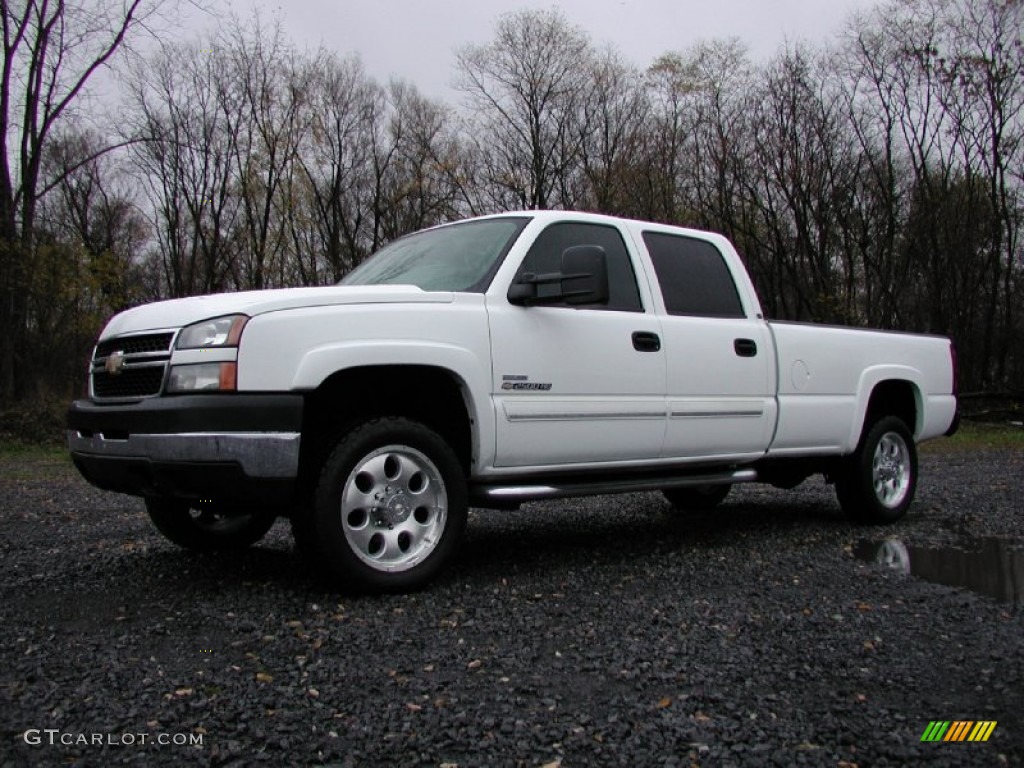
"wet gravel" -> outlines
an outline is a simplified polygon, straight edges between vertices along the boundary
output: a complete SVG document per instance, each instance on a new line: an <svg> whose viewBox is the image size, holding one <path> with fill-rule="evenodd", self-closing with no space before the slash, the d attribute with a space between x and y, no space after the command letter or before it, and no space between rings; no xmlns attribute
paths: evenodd
<svg viewBox="0 0 1024 768"><path fill-rule="evenodd" d="M676 514L654 493L530 505L519 512L474 512L458 562L430 589L409 595L357 599L330 591L311 577L293 550L286 523L279 522L264 542L243 554L199 556L177 549L154 533L138 500L92 490L67 467L28 468L6 458L0 469L0 766L77 765L590 766L777 766L1018 765L1024 763L1024 610L960 589L927 582L854 559L854 544L866 536L897 535L909 543L953 543L965 536L997 536L1024 542L1024 453L991 451L924 455L919 496L908 518L888 530L856 528L843 520L830 489L815 478L793 491L740 487L714 514ZM920 743L931 720L991 720L999 723L987 743Z"/></svg>

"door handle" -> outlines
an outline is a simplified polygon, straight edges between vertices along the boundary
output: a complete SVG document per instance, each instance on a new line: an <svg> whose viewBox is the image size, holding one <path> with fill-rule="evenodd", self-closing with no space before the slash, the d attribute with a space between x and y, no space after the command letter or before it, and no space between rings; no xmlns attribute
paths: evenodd
<svg viewBox="0 0 1024 768"><path fill-rule="evenodd" d="M737 355L741 357L753 357L757 355L757 346L755 341L750 339L740 338L734 340L734 350Z"/></svg>
<svg viewBox="0 0 1024 768"><path fill-rule="evenodd" d="M660 351L661 347L660 338L657 333L636 331L632 335L632 341L634 349L643 352L655 352Z"/></svg>

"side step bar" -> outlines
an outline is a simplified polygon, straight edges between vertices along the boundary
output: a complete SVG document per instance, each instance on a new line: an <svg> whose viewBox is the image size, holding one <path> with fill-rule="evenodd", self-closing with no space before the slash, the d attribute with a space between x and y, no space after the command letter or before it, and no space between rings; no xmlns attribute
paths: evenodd
<svg viewBox="0 0 1024 768"><path fill-rule="evenodd" d="M590 480L583 478L571 478L555 480L549 483L513 485L499 484L477 484L470 487L470 505L487 508L505 508L514 507L522 502L571 497L645 491L706 485L727 485L757 481L757 472L751 468L726 472L691 475L680 475L629 477L601 480Z"/></svg>

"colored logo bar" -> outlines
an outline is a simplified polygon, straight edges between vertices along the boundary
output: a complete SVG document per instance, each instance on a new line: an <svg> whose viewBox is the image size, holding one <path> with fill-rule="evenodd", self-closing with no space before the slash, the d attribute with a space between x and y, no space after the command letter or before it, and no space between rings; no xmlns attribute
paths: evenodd
<svg viewBox="0 0 1024 768"><path fill-rule="evenodd" d="M997 725L997 721L931 721L926 728L920 739L923 742L936 742L940 741L953 742L983 742L988 740Z"/></svg>

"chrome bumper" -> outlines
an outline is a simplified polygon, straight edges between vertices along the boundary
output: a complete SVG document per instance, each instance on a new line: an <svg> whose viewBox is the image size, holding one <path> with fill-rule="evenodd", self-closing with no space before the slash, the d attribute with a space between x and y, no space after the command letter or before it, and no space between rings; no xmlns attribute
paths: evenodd
<svg viewBox="0 0 1024 768"><path fill-rule="evenodd" d="M86 457L107 458L142 459L154 462L237 463L247 476L257 478L293 478L298 474L300 434L296 432L265 433L255 432L205 432L162 434L131 434L123 439L106 438L98 432L87 436L76 430L67 430L67 439L71 454Z"/></svg>

